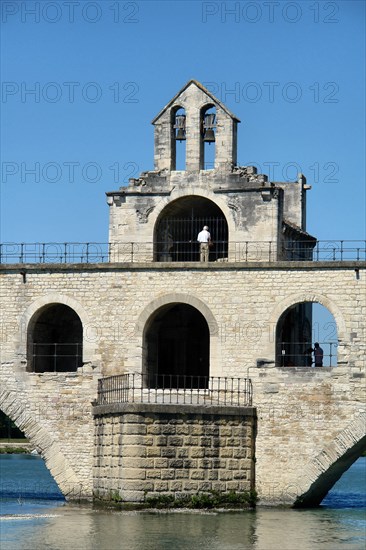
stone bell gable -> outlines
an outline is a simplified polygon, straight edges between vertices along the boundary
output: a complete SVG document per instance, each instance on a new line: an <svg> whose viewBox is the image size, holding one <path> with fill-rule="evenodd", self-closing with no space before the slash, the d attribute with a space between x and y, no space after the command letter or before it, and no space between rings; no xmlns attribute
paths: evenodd
<svg viewBox="0 0 366 550"><path fill-rule="evenodd" d="M194 247L188 244L195 242L198 231L205 225L209 226L217 248L210 261L242 261L237 251L243 242L262 243L272 258L286 258L285 248L294 243L307 241L306 247L311 249L315 240L305 232L306 191L310 188L301 173L296 182L270 182L265 174L258 174L255 166L237 166L237 126L240 120L198 82L191 80L180 91L160 112L153 121L155 137L155 170L141 173L139 177L130 179L128 186L107 193L107 201L110 207L109 239L111 243L120 243L120 247L115 249L115 259L122 262L126 250L123 246L132 243L141 261L198 261ZM258 256L258 247L256 243L254 252L245 251L245 261L263 259ZM177 164L177 151L180 146L180 162L183 166ZM206 158L209 154L212 163L207 165Z"/></svg>

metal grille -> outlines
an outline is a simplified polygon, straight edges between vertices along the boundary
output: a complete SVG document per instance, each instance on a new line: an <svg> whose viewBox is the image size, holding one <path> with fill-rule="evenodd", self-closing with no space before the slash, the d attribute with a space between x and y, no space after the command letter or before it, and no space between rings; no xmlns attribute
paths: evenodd
<svg viewBox="0 0 366 550"><path fill-rule="evenodd" d="M82 343L33 343L33 359L32 368L33 372L67 372L74 371L82 365Z"/></svg>
<svg viewBox="0 0 366 550"><path fill-rule="evenodd" d="M200 258L199 245L197 238L198 233L202 230L203 226L208 225L213 243L210 252L210 260L215 261L220 258L227 258L228 252L228 236L227 223L224 217L215 217L207 218L197 217L193 216L189 218L166 218L161 221L159 225L157 248L157 257L158 261L199 261Z"/></svg>
<svg viewBox="0 0 366 550"><path fill-rule="evenodd" d="M288 342L280 342L278 345L279 347L277 355L277 365L282 367L287 366L306 366L310 367L314 365L315 360L311 343L301 342L294 342L290 341ZM323 359L323 366L337 366L337 356L338 342L332 341L327 342L320 342L320 346L322 347L324 352Z"/></svg>

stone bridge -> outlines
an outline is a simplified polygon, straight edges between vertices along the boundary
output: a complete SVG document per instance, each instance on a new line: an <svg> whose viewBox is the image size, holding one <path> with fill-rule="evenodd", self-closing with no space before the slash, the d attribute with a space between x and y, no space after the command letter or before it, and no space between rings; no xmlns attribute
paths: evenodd
<svg viewBox="0 0 366 550"><path fill-rule="evenodd" d="M278 367L267 365L261 368L249 367L249 374L253 383L253 405L257 420L255 442L255 485L261 504L309 506L318 504L342 474L360 455L366 446L365 417L365 378L361 368L347 364L334 368ZM2 365L1 380L0 407L27 436L46 462L48 468L65 496L70 499L91 497L95 488L94 459L98 452L95 446L92 401L96 398L97 380L101 374L98 368L84 367L76 373L57 373L27 374L10 361Z"/></svg>
<svg viewBox="0 0 366 550"><path fill-rule="evenodd" d="M165 321L163 315L178 304L185 322L193 312L199 317L189 345L197 347L196 332L204 329L206 341L202 356L209 366L209 376L252 378L256 429L254 445L255 485L262 504L318 504L334 483L365 448L365 315L366 311L365 262L354 262L211 263L203 267L199 263L179 264L18 264L1 266L1 332L0 409L14 421L41 454L63 493L68 497L91 497L95 486L94 473L96 456L95 423L92 404L97 396L97 382L99 378L127 372L140 373L149 368L157 341L156 328ZM338 366L320 368L280 366L276 362L276 328L284 312L295 303L322 303L333 314L337 330L338 346ZM66 330L76 317L82 329L82 354L77 368L56 372L37 371L32 345L34 335L51 343L58 321L66 312L73 312L74 317L65 317L62 330ZM174 344L181 355L180 340L184 330L168 326L173 317L167 317L167 331L175 340L161 342L166 348Z"/></svg>

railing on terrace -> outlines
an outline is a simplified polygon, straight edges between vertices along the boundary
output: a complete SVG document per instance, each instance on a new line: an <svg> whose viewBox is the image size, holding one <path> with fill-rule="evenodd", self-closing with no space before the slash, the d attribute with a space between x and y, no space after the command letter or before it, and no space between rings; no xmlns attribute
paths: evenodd
<svg viewBox="0 0 366 550"><path fill-rule="evenodd" d="M0 244L0 263L4 264L25 263L79 263L136 262L191 262L200 260L199 244L191 241L175 242L173 248L164 251L164 243L148 243L126 242L98 243L94 242L84 243L69 242L65 243L8 243ZM313 242L301 241L278 249L277 243L269 241L215 242L210 250L210 262L244 262L263 261L267 262L284 261L366 261L366 241L340 241L317 241L313 249Z"/></svg>
<svg viewBox="0 0 366 550"><path fill-rule="evenodd" d="M297 342L280 342L277 349L279 349L276 359L277 366L298 366L300 367L305 366L310 367L315 365L314 349L311 343ZM337 356L338 342L334 341L329 341L325 342L318 342L323 351L323 359L322 366L333 367L337 365Z"/></svg>
<svg viewBox="0 0 366 550"><path fill-rule="evenodd" d="M144 375L131 373L103 378L98 380L98 396L97 401L98 405L103 405L115 403L140 403L206 405L221 406L252 406L252 384L250 379L246 378L215 377L170 375Z"/></svg>

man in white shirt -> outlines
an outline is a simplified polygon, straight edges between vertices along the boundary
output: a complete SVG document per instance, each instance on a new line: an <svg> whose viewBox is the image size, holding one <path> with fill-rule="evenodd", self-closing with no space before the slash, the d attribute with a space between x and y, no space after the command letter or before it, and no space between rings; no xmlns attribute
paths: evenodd
<svg viewBox="0 0 366 550"><path fill-rule="evenodd" d="M205 225L202 230L197 236L197 240L200 244L200 261L203 262L208 262L209 260L209 244L211 241L211 236L208 230L208 226Z"/></svg>

